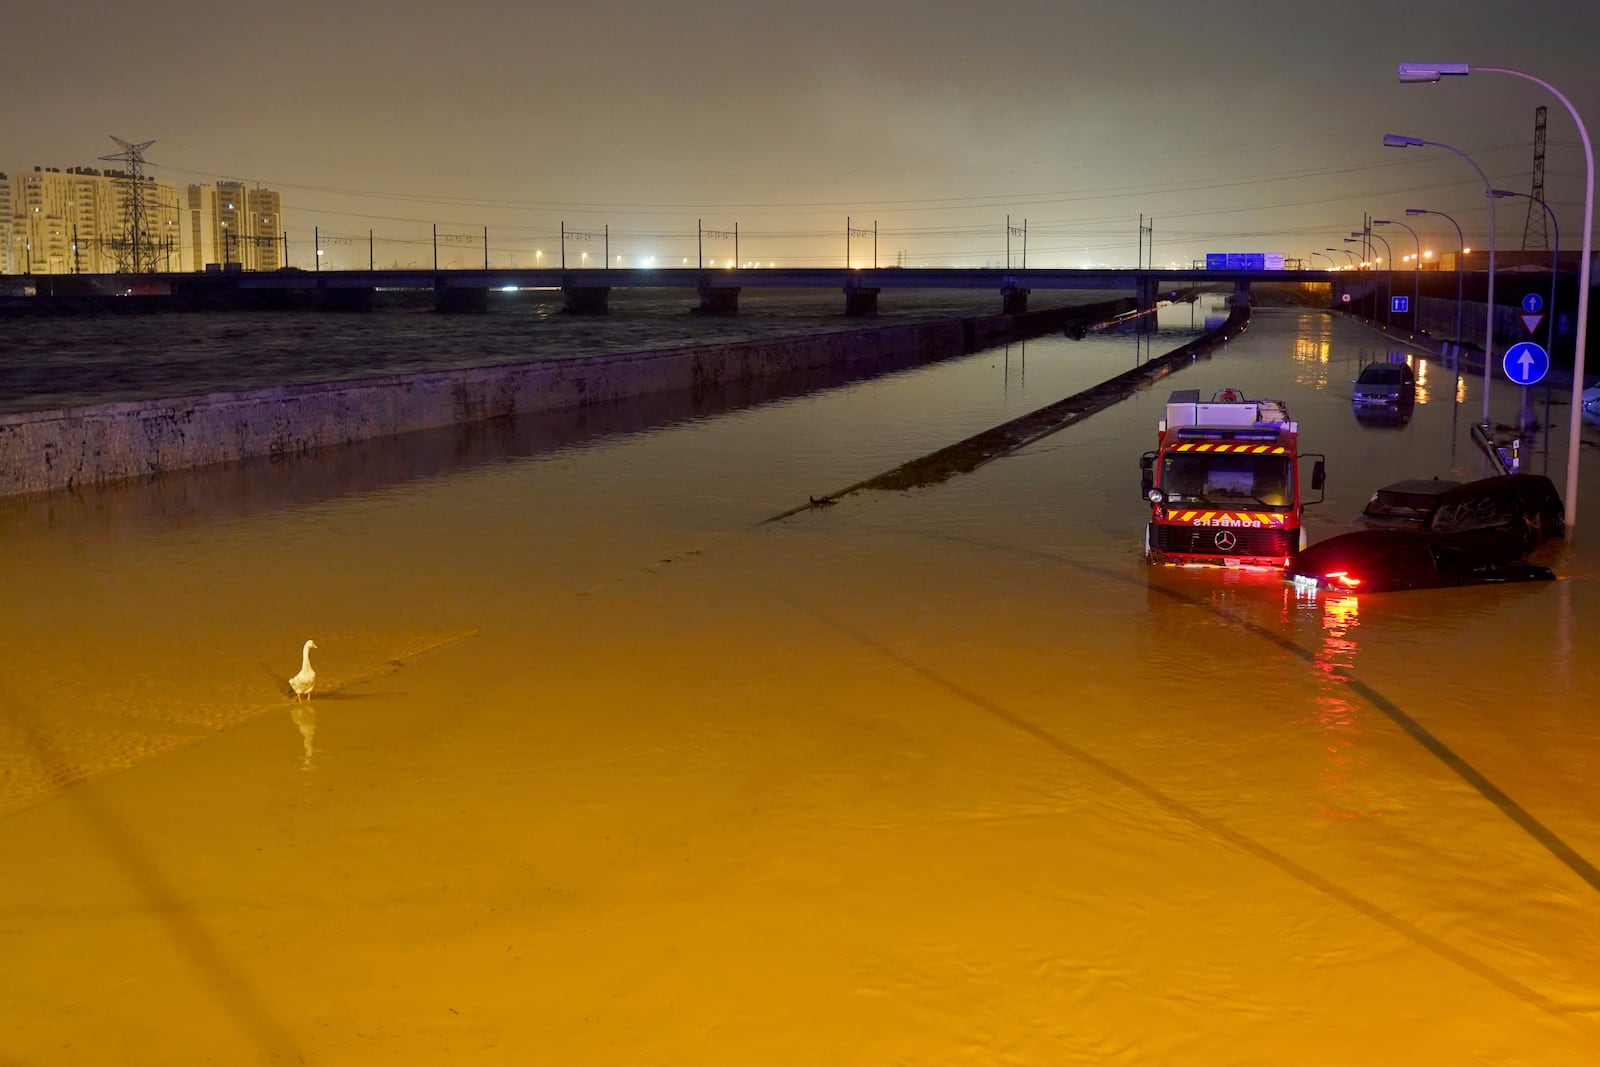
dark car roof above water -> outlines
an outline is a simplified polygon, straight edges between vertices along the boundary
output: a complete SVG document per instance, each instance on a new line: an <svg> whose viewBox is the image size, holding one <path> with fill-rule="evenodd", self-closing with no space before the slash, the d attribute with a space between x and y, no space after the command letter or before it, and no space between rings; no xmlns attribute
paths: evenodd
<svg viewBox="0 0 1600 1067"><path fill-rule="evenodd" d="M1531 502L1541 506L1559 507L1559 496L1547 476L1534 474L1507 474L1461 483L1439 479L1417 479L1391 483L1378 490L1363 511L1364 518L1383 518L1394 508L1405 508L1429 513L1450 504L1487 497L1510 490L1526 505Z"/></svg>
<svg viewBox="0 0 1600 1067"><path fill-rule="evenodd" d="M1409 365L1397 363L1372 363L1361 369L1357 380L1361 383L1399 383L1411 380L1411 374Z"/></svg>
<svg viewBox="0 0 1600 1067"><path fill-rule="evenodd" d="M1455 481L1434 478L1432 479L1416 479L1397 482L1385 486L1377 491L1381 494L1438 495L1461 484Z"/></svg>

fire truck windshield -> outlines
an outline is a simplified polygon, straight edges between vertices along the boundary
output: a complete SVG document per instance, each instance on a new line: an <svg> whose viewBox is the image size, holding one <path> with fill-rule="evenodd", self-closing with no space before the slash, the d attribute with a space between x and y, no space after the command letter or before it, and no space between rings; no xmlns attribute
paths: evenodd
<svg viewBox="0 0 1600 1067"><path fill-rule="evenodd" d="M1263 508L1287 510L1292 506L1292 457L1281 454L1182 451L1165 453L1158 482L1169 503L1195 503L1223 507L1247 502Z"/></svg>

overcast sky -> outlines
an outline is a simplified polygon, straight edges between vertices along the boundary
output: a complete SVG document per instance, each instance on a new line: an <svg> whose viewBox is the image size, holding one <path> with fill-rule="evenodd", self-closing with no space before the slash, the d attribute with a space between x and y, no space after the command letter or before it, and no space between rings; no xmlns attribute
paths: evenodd
<svg viewBox="0 0 1600 1067"><path fill-rule="evenodd" d="M1355 0L1319 5L1230 0L1129 3L1075 0L812 0L306 1L236 5L163 0L5 0L9 103L0 122L0 170L89 165L118 150L110 135L146 142L155 177L178 185L230 177L280 190L292 242L322 234L490 233L497 257L553 247L559 229L609 233L612 255L695 256L695 229L740 230L740 258L814 265L843 263L846 225L878 231L878 262L936 266L1002 262L1007 224L1027 221L1029 266L1134 265L1140 215L1153 216L1155 261L1185 265L1209 251L1270 251L1306 258L1361 228L1363 213L1389 218L1415 206L1451 213L1479 244L1487 228L1480 181L1465 161L1439 148L1384 149L1389 131L1451 145L1472 156L1498 187L1531 191L1535 107L1549 104L1545 191L1568 247L1578 246L1584 166L1578 131L1561 103L1530 82L1491 73L1404 87L1394 76L1399 61L1459 61L1527 70L1562 89L1600 134L1600 5L1589 0ZM1528 202L1500 201L1500 247L1521 247ZM1453 248L1454 230L1423 218L1425 242ZM1410 234L1388 228L1395 257L1412 248ZM870 238L854 237L850 258L870 255ZM707 254L731 255L730 242L712 238Z"/></svg>

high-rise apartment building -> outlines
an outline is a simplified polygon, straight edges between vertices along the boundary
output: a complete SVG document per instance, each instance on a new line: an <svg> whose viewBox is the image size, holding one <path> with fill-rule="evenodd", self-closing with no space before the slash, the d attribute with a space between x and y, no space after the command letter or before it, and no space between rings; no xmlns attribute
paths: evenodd
<svg viewBox="0 0 1600 1067"><path fill-rule="evenodd" d="M5 244L4 270L9 273L56 274L172 271L182 269L178 194L170 185L147 178L135 182L124 172L78 167L66 169L35 167L33 171L0 175L0 232Z"/></svg>
<svg viewBox="0 0 1600 1067"><path fill-rule="evenodd" d="M224 269L274 270L284 265L281 194L230 180L204 186L190 185L182 202L173 186L146 177L135 183L126 172L78 167L62 169L37 167L30 172L0 173L0 272L15 274L45 274L198 271L213 263Z"/></svg>
<svg viewBox="0 0 1600 1067"><path fill-rule="evenodd" d="M273 190L246 187L242 182L221 181L209 186L190 185L187 191L188 243L195 253L194 270L209 264L220 264L225 268L268 271L284 267L282 237L283 233L281 195Z"/></svg>
<svg viewBox="0 0 1600 1067"><path fill-rule="evenodd" d="M0 171L0 273L8 274L14 273L10 235L10 221L12 217L11 200L11 182L8 174Z"/></svg>

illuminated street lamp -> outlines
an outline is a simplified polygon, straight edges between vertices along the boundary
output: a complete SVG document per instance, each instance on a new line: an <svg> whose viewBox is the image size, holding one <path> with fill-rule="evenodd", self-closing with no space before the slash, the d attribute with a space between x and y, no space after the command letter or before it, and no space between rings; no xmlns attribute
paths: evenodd
<svg viewBox="0 0 1600 1067"><path fill-rule="evenodd" d="M1492 377L1493 334L1495 313L1494 296L1495 268L1495 222L1494 199L1491 195L1492 186L1483 171L1470 156L1458 149L1446 144L1388 133L1383 139L1384 145L1390 147L1411 147L1430 146L1443 148L1455 154L1472 166L1481 179L1488 208L1488 275L1486 301L1486 326L1484 343L1483 396L1482 421L1486 428L1490 426L1490 396Z"/></svg>
<svg viewBox="0 0 1600 1067"><path fill-rule="evenodd" d="M1325 252L1342 252L1351 258L1349 266L1352 270L1358 265L1358 261L1354 255L1350 250L1332 247L1325 248Z"/></svg>
<svg viewBox="0 0 1600 1067"><path fill-rule="evenodd" d="M1312 251L1309 257L1321 256L1329 260L1331 269L1337 270L1337 266L1332 257L1322 252Z"/></svg>
<svg viewBox="0 0 1600 1067"><path fill-rule="evenodd" d="M1581 428L1582 399L1590 280L1594 194L1594 157L1591 139L1579 113L1567 97L1543 79L1512 68L1459 64L1433 64L1405 63L1399 65L1397 73L1401 83L1436 82L1443 76L1465 76L1474 71L1505 74L1538 84L1557 98L1567 109L1578 129L1584 150L1586 169L1586 187L1578 300L1578 315L1572 386L1572 408L1569 427L1568 466L1566 489L1566 525L1569 533L1575 525L1576 501Z"/></svg>

